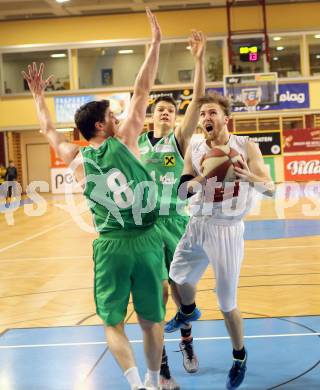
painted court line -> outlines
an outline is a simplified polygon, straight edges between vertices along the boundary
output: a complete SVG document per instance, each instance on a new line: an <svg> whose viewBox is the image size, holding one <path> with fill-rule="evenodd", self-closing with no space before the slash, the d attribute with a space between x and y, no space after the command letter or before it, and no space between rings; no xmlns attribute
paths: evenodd
<svg viewBox="0 0 320 390"><path fill-rule="evenodd" d="M294 266L302 266L304 267L312 265L320 265L320 262L314 263L309 263L303 262L305 263L291 263L277 264L276 266L277 268L281 267ZM275 264L266 264L248 265L244 264L243 266L242 264L242 268L258 268L271 267L275 267Z"/></svg>
<svg viewBox="0 0 320 390"><path fill-rule="evenodd" d="M102 341L103 342L90 342L68 343L41 344L11 345L0 346L0 349L12 349L35 348L57 347L78 346L103 345L107 343ZM320 332L316 333L306 333L284 334L280 334L258 335L244 336L245 339L274 338L287 337L299 337L316 336L320 336ZM231 338L228 336L221 336L217 337L194 337L193 339L197 341L220 340L228 340ZM164 342L181 342L180 337L175 339L165 339ZM136 344L143 343L143 340L130 340L130 343Z"/></svg>
<svg viewBox="0 0 320 390"><path fill-rule="evenodd" d="M70 222L73 219L68 219L70 220L64 221L64 222L53 226L42 231L38 233L28 237L22 240L16 242L0 249L0 253L2 253L8 250L26 242L38 237L61 226L62 226Z"/></svg>
<svg viewBox="0 0 320 390"><path fill-rule="evenodd" d="M0 262L11 261L22 261L27 260L25 261L45 260L66 260L70 259L74 260L81 259L85 259L92 258L92 256L88 255L81 255L77 256L50 256L34 257L30 257L2 258L0 256Z"/></svg>
<svg viewBox="0 0 320 390"><path fill-rule="evenodd" d="M261 247L247 247L244 249L249 250L261 250L278 249L289 249L308 248L320 248L320 245L297 245L279 246L273 246L267 245L269 246ZM250 241L252 240L246 240L246 242ZM287 237L282 237L285 238ZM267 241L269 241L268 239Z"/></svg>

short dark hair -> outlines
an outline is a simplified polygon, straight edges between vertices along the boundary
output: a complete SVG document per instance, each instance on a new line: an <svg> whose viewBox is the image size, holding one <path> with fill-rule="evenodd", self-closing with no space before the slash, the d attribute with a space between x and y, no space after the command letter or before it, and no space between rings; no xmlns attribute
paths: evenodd
<svg viewBox="0 0 320 390"><path fill-rule="evenodd" d="M106 111L109 107L110 104L108 100L102 100L100 101L94 101L87 103L83 105L76 111L75 116L75 123L80 132L86 140L89 140L95 136L96 132L95 123L98 122L105 122L105 115Z"/></svg>
<svg viewBox="0 0 320 390"><path fill-rule="evenodd" d="M162 95L164 96L160 96L157 98L155 100L152 107L152 113L153 113L157 104L163 101L172 104L175 108L176 113L177 111L177 106L175 101L171 96L167 95Z"/></svg>
<svg viewBox="0 0 320 390"><path fill-rule="evenodd" d="M230 101L227 97L222 95L217 92L213 92L198 99L199 110L200 109L202 105L207 104L214 103L219 105L223 111L226 116L230 116L231 114L231 105Z"/></svg>

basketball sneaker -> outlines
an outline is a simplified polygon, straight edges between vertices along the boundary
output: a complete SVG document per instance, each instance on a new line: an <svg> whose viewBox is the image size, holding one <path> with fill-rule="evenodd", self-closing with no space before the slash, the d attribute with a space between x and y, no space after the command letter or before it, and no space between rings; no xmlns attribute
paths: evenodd
<svg viewBox="0 0 320 390"><path fill-rule="evenodd" d="M161 385L157 386L153 384L148 375L147 373L145 376L144 385L143 389L148 390L161 390L163 389Z"/></svg>
<svg viewBox="0 0 320 390"><path fill-rule="evenodd" d="M179 310L173 318L168 322L166 324L164 329L166 333L171 333L176 331L186 324L187 326L190 322L198 320L201 316L201 311L197 308L196 307L192 313L187 315L183 313Z"/></svg>
<svg viewBox="0 0 320 390"><path fill-rule="evenodd" d="M171 375L170 370L168 365L162 365L160 371L160 385L162 390L180 390L180 387L175 380Z"/></svg>
<svg viewBox="0 0 320 390"><path fill-rule="evenodd" d="M190 338L190 340L182 340L179 345L183 356L183 365L185 369L188 373L194 373L198 371L199 365L197 357L194 352L193 347L193 338Z"/></svg>
<svg viewBox="0 0 320 390"><path fill-rule="evenodd" d="M227 380L226 386L228 390L232 390L237 388L240 386L244 379L246 371L247 356L247 352L246 350L246 355L244 360L233 359L233 363L232 367L229 372Z"/></svg>

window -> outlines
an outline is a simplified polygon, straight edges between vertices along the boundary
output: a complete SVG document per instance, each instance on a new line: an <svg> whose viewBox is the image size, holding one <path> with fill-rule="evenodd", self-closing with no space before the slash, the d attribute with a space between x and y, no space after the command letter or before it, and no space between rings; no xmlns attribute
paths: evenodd
<svg viewBox="0 0 320 390"><path fill-rule="evenodd" d="M300 129L305 127L304 118L304 116L297 116L293 117L283 117L282 120L282 124L283 130L296 129Z"/></svg>
<svg viewBox="0 0 320 390"><path fill-rule="evenodd" d="M278 130L280 129L280 118L278 117L273 117L275 118L269 117L265 117L267 118L258 118L258 123L259 131Z"/></svg>
<svg viewBox="0 0 320 390"><path fill-rule="evenodd" d="M69 66L67 50L56 50L52 51L27 52L13 53L3 53L3 81L5 94L17 93L21 93L29 91L26 81L20 76L22 70L27 70L28 65L35 61L39 64L42 62L45 64L45 72L44 77L47 77L52 74L56 77L47 89L48 91L59 90L66 90L70 89Z"/></svg>
<svg viewBox="0 0 320 390"><path fill-rule="evenodd" d="M145 58L145 45L127 46L100 47L92 48L78 49L79 87L82 89L110 87L129 87L134 85L134 81Z"/></svg>
<svg viewBox="0 0 320 390"><path fill-rule="evenodd" d="M316 34L310 35L307 36L307 42L309 50L310 73L310 75L315 76L320 76L320 33Z"/></svg>
<svg viewBox="0 0 320 390"><path fill-rule="evenodd" d="M193 83L194 73L194 60L191 54L187 41L183 42L169 43L164 43L161 45L159 67L156 84L186 84ZM206 55L206 77L208 82L221 81L223 78L223 54L222 50L223 42L222 40L212 40L207 42Z"/></svg>
<svg viewBox="0 0 320 390"><path fill-rule="evenodd" d="M217 40L212 41L208 41L206 49L206 81L208 82L223 81L223 53L222 49L223 45L223 41Z"/></svg>
<svg viewBox="0 0 320 390"><path fill-rule="evenodd" d="M279 35L270 37L270 72L278 72L278 77L301 77L300 49L301 36L283 36Z"/></svg>
<svg viewBox="0 0 320 390"><path fill-rule="evenodd" d="M259 73L264 72L262 49L263 42L262 38L248 38L244 39L234 39L232 42L232 74L236 74Z"/></svg>
<svg viewBox="0 0 320 390"><path fill-rule="evenodd" d="M246 118L244 119L235 119L234 124L235 122L235 132L250 132L257 131L257 122L256 118Z"/></svg>
<svg viewBox="0 0 320 390"><path fill-rule="evenodd" d="M320 127L320 114L315 114L314 117L314 123L313 127Z"/></svg>
<svg viewBox="0 0 320 390"><path fill-rule="evenodd" d="M194 65L194 61L189 49L188 48L188 42L180 42L178 43L165 43L161 44L158 73L156 79L156 84L184 84L193 82Z"/></svg>

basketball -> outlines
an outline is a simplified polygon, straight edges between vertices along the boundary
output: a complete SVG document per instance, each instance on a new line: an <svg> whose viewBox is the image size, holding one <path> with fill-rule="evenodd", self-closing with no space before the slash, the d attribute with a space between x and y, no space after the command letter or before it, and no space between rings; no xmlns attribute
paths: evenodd
<svg viewBox="0 0 320 390"><path fill-rule="evenodd" d="M231 182L237 180L236 175L234 169L235 166L242 168L242 164L243 158L235 149L231 148L227 145L223 145L219 146L216 146L202 157L202 174L208 178L216 177L218 182Z"/></svg>

